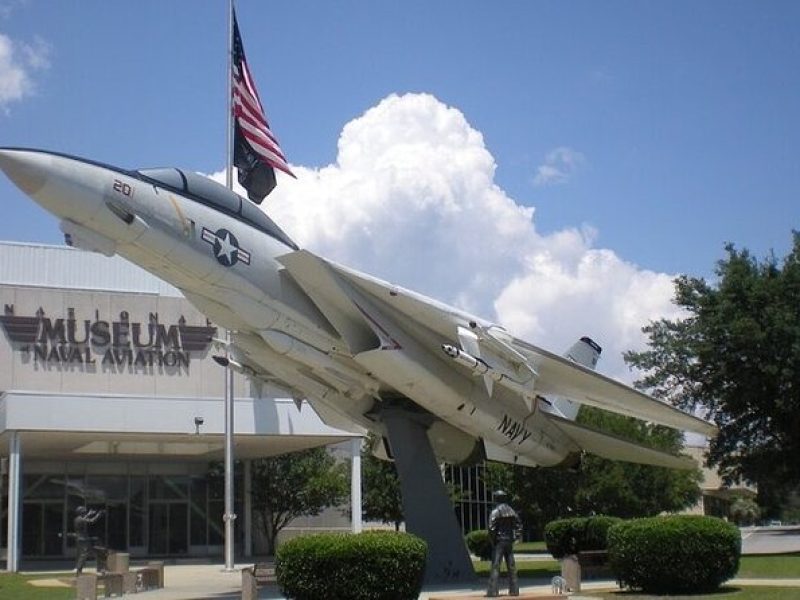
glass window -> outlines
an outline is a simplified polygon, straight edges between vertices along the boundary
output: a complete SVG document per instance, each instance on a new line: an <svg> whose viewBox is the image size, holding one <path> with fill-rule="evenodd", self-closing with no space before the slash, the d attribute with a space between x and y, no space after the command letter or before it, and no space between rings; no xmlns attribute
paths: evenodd
<svg viewBox="0 0 800 600"><path fill-rule="evenodd" d="M157 503L149 505L149 541L148 550L150 554L164 555L168 553L168 542L169 522L168 518L169 504L163 503Z"/></svg>
<svg viewBox="0 0 800 600"><path fill-rule="evenodd" d="M28 556L36 556L41 554L41 522L43 505L39 503L23 503L22 510L22 526L21 530L22 544L22 554Z"/></svg>
<svg viewBox="0 0 800 600"><path fill-rule="evenodd" d="M128 480L127 476L107 476L89 475L87 478L87 488L94 494L101 498L108 499L125 499L128 495Z"/></svg>
<svg viewBox="0 0 800 600"><path fill-rule="evenodd" d="M63 499L64 495L64 477L57 475L23 475L24 495L24 499Z"/></svg>
<svg viewBox="0 0 800 600"><path fill-rule="evenodd" d="M223 525L224 505L224 501L209 501L209 519L208 523L209 527L209 545L220 545L224 544L224 529Z"/></svg>
<svg viewBox="0 0 800 600"><path fill-rule="evenodd" d="M106 511L107 531L105 540L107 547L117 550L127 550L128 544L126 537L126 524L128 521L128 510L125 501L118 501L116 502L109 502L106 507Z"/></svg>
<svg viewBox="0 0 800 600"><path fill-rule="evenodd" d="M147 177L170 187L180 190L185 190L185 181L181 172L173 168L156 168L154 169L148 169L140 170L139 172Z"/></svg>
<svg viewBox="0 0 800 600"><path fill-rule="evenodd" d="M63 554L62 546L64 522L64 507L63 503L48 502L42 504L43 510L43 554L47 556L55 556Z"/></svg>
<svg viewBox="0 0 800 600"><path fill-rule="evenodd" d="M151 500L168 500L177 499L184 500L188 498L188 490L189 478L186 476L171 476L158 475L150 477L149 486L149 496Z"/></svg>
<svg viewBox="0 0 800 600"><path fill-rule="evenodd" d="M209 471L207 482L208 480L208 495L209 499L224 499L224 473L220 470L216 470Z"/></svg>
<svg viewBox="0 0 800 600"><path fill-rule="evenodd" d="M190 543L198 546L207 544L206 526L208 518L206 504L206 500L207 483L204 476L192 476L191 482Z"/></svg>
<svg viewBox="0 0 800 600"><path fill-rule="evenodd" d="M144 546L145 507L145 494L146 478L143 476L130 476L130 498L129 502L130 506L129 518L130 546Z"/></svg>
<svg viewBox="0 0 800 600"><path fill-rule="evenodd" d="M251 202L242 198L224 186L204 176L197 173L170 168L159 168L138 170L139 174L155 182L184 193L191 198L221 211L264 232L293 249L297 250L298 246L257 206Z"/></svg>
<svg viewBox="0 0 800 600"><path fill-rule="evenodd" d="M242 201L241 197L229 190L224 186L202 175L193 172L183 171L187 185L186 189L190 194L207 200L213 205L218 207L229 213L238 213Z"/></svg>

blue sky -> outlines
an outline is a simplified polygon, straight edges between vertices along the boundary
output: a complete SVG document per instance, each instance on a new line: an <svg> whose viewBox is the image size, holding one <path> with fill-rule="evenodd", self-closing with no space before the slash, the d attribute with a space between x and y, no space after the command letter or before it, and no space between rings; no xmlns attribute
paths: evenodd
<svg viewBox="0 0 800 600"><path fill-rule="evenodd" d="M492 183L519 207L532 207L536 233L551 241L563 231L581 230L586 247L610 252L637 271L708 276L728 240L764 256L770 249L785 254L800 213L800 2L707 2L415 1L270 2L238 0L237 10L246 52L269 117L290 163L312 171L336 163L344 127L392 94L424 93L459 111L496 162ZM177 165L207 173L221 170L224 159L226 88L226 1L0 0L0 33L13 53L0 54L0 145L39 147L77 154L126 167ZM7 209L0 225L0 239L57 243L61 238L56 222L2 179L0 197ZM4 78L13 67L24 70L30 83L15 95ZM399 202L387 209L401 213L407 209ZM425 231L425 223L407 224Z"/></svg>

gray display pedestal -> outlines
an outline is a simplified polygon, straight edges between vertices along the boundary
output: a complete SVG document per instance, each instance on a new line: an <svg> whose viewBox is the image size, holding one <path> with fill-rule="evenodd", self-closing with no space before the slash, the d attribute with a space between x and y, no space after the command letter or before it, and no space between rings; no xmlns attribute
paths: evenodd
<svg viewBox="0 0 800 600"><path fill-rule="evenodd" d="M428 551L425 576L425 583L475 582L476 578L461 530L443 480L441 471L427 435L430 417L406 408L390 406L381 410L380 416L387 429L391 449L400 480L403 509L407 531L424 539L428 545Z"/></svg>

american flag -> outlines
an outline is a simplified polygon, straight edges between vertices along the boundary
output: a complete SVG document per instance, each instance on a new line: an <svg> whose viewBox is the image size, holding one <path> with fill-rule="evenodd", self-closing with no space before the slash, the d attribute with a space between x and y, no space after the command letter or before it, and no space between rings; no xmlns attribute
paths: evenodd
<svg viewBox="0 0 800 600"><path fill-rule="evenodd" d="M233 18L232 62L232 103L234 120L234 165L238 170L238 182L246 189L251 200L260 204L276 185L274 169L278 169L294 177L281 150L278 140L272 132L266 117L251 74L247 64L236 18L234 11Z"/></svg>

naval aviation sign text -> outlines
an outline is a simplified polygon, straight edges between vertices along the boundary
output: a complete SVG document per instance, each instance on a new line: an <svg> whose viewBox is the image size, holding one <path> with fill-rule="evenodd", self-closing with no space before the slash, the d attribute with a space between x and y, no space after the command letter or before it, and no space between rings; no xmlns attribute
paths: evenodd
<svg viewBox="0 0 800 600"><path fill-rule="evenodd" d="M17 344L20 351L32 354L35 360L46 363L66 365L73 364L94 365L98 364L117 367L167 367L188 368L192 352L204 352L217 329L207 322L204 326L187 325L183 315L175 324L163 324L159 322L157 313L149 313L149 321L145 323L131 320L128 311L122 311L117 320L104 320L96 310L93 318L85 319L76 318L74 308L67 309L67 318L47 316L41 307L34 316L18 316L14 314L14 305L5 304L5 315L0 316L0 322L11 342Z"/></svg>

